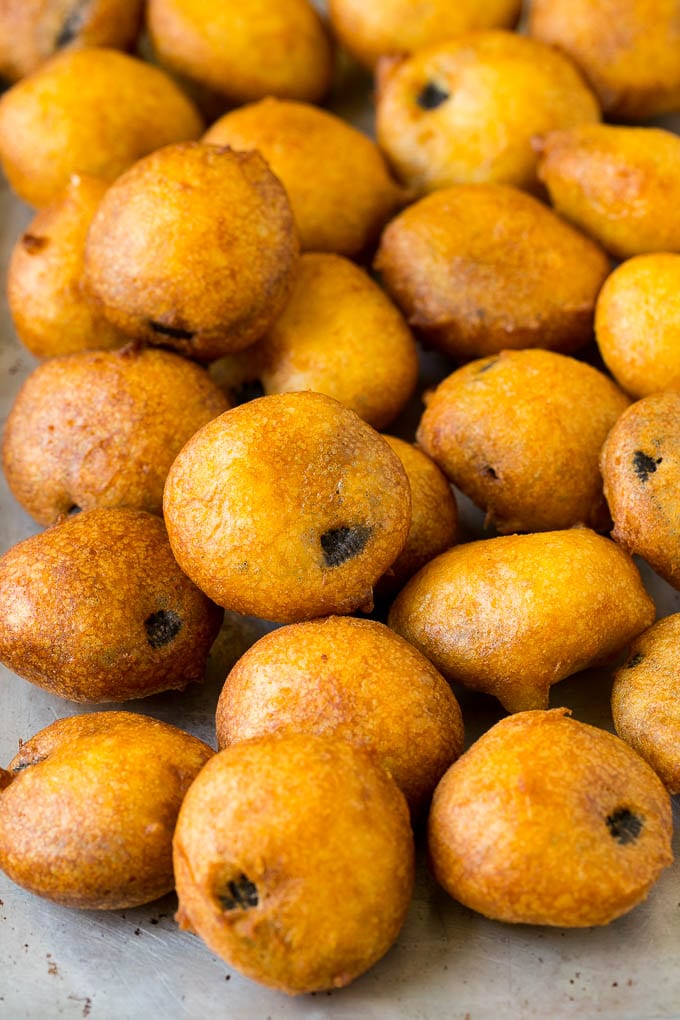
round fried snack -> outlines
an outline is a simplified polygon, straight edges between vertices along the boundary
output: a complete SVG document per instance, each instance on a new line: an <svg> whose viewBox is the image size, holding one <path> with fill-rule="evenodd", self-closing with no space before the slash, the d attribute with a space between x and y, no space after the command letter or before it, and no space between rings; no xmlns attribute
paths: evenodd
<svg viewBox="0 0 680 1020"><path fill-rule="evenodd" d="M129 336L168 346L192 357L208 360L245 347L260 337L282 311L291 292L298 251L291 210L284 189L258 153L239 153L194 142L162 148L134 165L110 187L93 220L87 240L85 282L101 304L105 315Z"/></svg>
<svg viewBox="0 0 680 1020"><path fill-rule="evenodd" d="M376 240L384 222L405 202L406 194L391 178L382 154L375 143L361 132L331 113L306 104L269 99L229 112L213 124L202 140L208 144L229 146L237 150L258 150L285 187L291 203L303 250L337 252L351 257L360 255Z"/></svg>
<svg viewBox="0 0 680 1020"><path fill-rule="evenodd" d="M208 745L175 727L144 716L123 712L101 712L58 720L24 743L8 767L12 782L0 794L0 867L14 882L33 893L69 907L88 909L122 909L150 902L174 889L172 862L172 838L176 817L187 789L213 753Z"/></svg>
<svg viewBox="0 0 680 1020"><path fill-rule="evenodd" d="M680 793L680 673L678 667L678 648L680 644L680 614L674 614L659 621L637 638L631 647L628 660L614 675L612 694L612 714L618 735L652 766L671 794Z"/></svg>
<svg viewBox="0 0 680 1020"><path fill-rule="evenodd" d="M422 655L381 623L353 618L333 617L283 627L264 636L244 654L229 674L218 702L216 724L220 749L248 738L287 733L333 734L370 751L396 782L416 815L425 808L440 777L463 750L463 722L458 703L447 682Z"/></svg>
<svg viewBox="0 0 680 1020"><path fill-rule="evenodd" d="M374 430L338 402L321 394L305 392L263 397L231 410L200 430L186 445L171 468L165 488L164 510L171 546L180 566L211 599L228 609L281 622L293 622L372 606L372 586L397 557L406 542L410 521L410 495L407 477L397 456Z"/></svg>
<svg viewBox="0 0 680 1020"><path fill-rule="evenodd" d="M375 264L386 286L408 318L431 345L462 362L506 349L537 347L572 352L587 343L592 336L596 295L609 272L609 259L599 247L530 196L510 187L495 185L460 185L435 192L403 211L384 231Z"/></svg>
<svg viewBox="0 0 680 1020"><path fill-rule="evenodd" d="M181 809L174 840L174 860L181 927L194 929L211 949L246 976L290 995L345 986L381 958L396 939L407 911L413 883L414 853L407 806L401 792L369 753L337 737L295 734L244 741L216 755L192 786Z"/></svg>
<svg viewBox="0 0 680 1020"><path fill-rule="evenodd" d="M33 71L60 50L85 47L110 47L116 49L126 49L132 46L140 29L143 0L4 0L0 5L0 76L8 81L16 81Z"/></svg>
<svg viewBox="0 0 680 1020"><path fill-rule="evenodd" d="M457 539L458 523L457 505L454 493L444 474L430 458L415 446L395 437L384 435L385 440L399 458L408 478L411 492L411 523L406 544L394 563L380 580L377 587L379 594L394 592L429 561L455 544Z"/></svg>
<svg viewBox="0 0 680 1020"><path fill-rule="evenodd" d="M333 254L310 254L301 257L291 299L263 339L242 354L233 356L235 363L229 367L229 375L235 375L240 382L261 381L265 395L310 389L331 396L350 408L375 428L382 428L394 419L414 392L418 375L417 349L412 335L398 310L366 273L347 259Z"/></svg>
<svg viewBox="0 0 680 1020"><path fill-rule="evenodd" d="M531 145L534 135L600 119L596 100L568 58L532 39L501 30L471 33L421 49L409 58L383 58L378 67L377 139L401 181L422 193L458 183L503 183L534 190L538 184L536 176L537 156Z"/></svg>
<svg viewBox="0 0 680 1020"><path fill-rule="evenodd" d="M571 719L564 708L549 712L533 711L504 719L483 735L445 775L435 793L429 823L429 850L435 878L456 900L494 920L563 927L585 927L607 924L643 901L663 870L673 862L671 804L667 793L649 766L614 735Z"/></svg>
<svg viewBox="0 0 680 1020"><path fill-rule="evenodd" d="M483 510L501 533L554 530L582 523L604 531L611 523L603 495L598 459L607 434L630 402L607 376L590 366L560 354L539 350L511 351L470 363L445 379L434 392L426 395L426 409L417 432L418 442L451 480Z"/></svg>
<svg viewBox="0 0 680 1020"><path fill-rule="evenodd" d="M650 395L632 405L611 430L600 456L605 493L614 524L613 536L629 553L640 555L674 588L680 589L680 506L677 495L680 482L680 392L665 392Z"/></svg>
<svg viewBox="0 0 680 1020"><path fill-rule="evenodd" d="M379 3L368 4L361 0L329 0L329 11L333 30L347 50L366 67L373 70L382 55L413 53L425 46L477 29L512 28L516 23L521 9L521 0L487 0L483 5L474 0L459 0L455 3L445 0L428 0L414 4L412 0L383 0Z"/></svg>
<svg viewBox="0 0 680 1020"><path fill-rule="evenodd" d="M171 552L163 522L151 514L125 508L96 508L66 520L47 531L22 541L0 557L0 660L18 675L58 696L81 702L121 701L184 687L203 680L208 653L221 625L223 614L180 570Z"/></svg>
<svg viewBox="0 0 680 1020"><path fill-rule="evenodd" d="M502 537L469 543L453 548L429 563L408 583L392 605L388 625L427 656L446 678L497 697L508 712L547 707L550 686L573 674L606 661L654 621L655 607L631 558L613 542L583 527L565 531Z"/></svg>
<svg viewBox="0 0 680 1020"><path fill-rule="evenodd" d="M90 174L112 181L140 157L162 146L200 136L204 126L194 105L163 71L115 50L97 49L72 50L59 55L0 97L0 159L11 186L28 203L41 208L56 200L74 173Z"/></svg>
<svg viewBox="0 0 680 1020"><path fill-rule="evenodd" d="M106 320L82 285L85 243L89 226L109 183L97 178L74 175L67 188L52 205L38 213L14 247L8 271L7 288L9 306L18 336L31 353L39 359L89 349L114 349L130 340Z"/></svg>
<svg viewBox="0 0 680 1020"><path fill-rule="evenodd" d="M98 506L127 506L160 514L164 481L175 456L194 432L228 408L227 399L202 368L169 352L128 347L114 352L83 352L52 359L37 367L24 383L7 418L2 447L3 467L7 482L16 499L34 519L45 526L54 523L61 515Z"/></svg>
<svg viewBox="0 0 680 1020"><path fill-rule="evenodd" d="M596 93L604 112L613 118L628 121L644 120L680 108L680 5L676 0L572 0L532 0L528 30L536 38L565 52L583 71Z"/></svg>
<svg viewBox="0 0 680 1020"><path fill-rule="evenodd" d="M321 100L330 86L333 65L331 48L321 19L309 0L149 0L147 8L147 25L153 45L161 63L170 69L223 95L232 103L239 104L270 95L313 102Z"/></svg>
<svg viewBox="0 0 680 1020"><path fill-rule="evenodd" d="M647 252L680 251L680 138L671 132L655 128L638 128L587 124L571 130L553 132L535 143L540 152L539 177L545 183L556 211L591 236L615 256L622 259Z"/></svg>
<svg viewBox="0 0 680 1020"><path fill-rule="evenodd" d="M635 399L663 390L680 390L680 254L659 253L637 256L620 265L606 282L599 296L596 308L596 338L600 352L609 370L623 389Z"/></svg>

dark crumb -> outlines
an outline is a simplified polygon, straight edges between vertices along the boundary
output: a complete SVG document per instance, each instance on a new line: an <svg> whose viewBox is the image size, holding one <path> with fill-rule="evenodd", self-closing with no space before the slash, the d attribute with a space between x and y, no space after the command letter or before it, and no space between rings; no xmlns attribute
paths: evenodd
<svg viewBox="0 0 680 1020"><path fill-rule="evenodd" d="M338 567L348 560L360 554L366 546L372 534L372 528L360 525L349 527L341 527L327 531L320 538L325 564L329 568Z"/></svg>
<svg viewBox="0 0 680 1020"><path fill-rule="evenodd" d="M177 635L182 627L182 621L178 614L170 610L161 610L147 617L144 622L148 643L154 648L159 648L171 642Z"/></svg>
<svg viewBox="0 0 680 1020"><path fill-rule="evenodd" d="M228 974L226 975L225 976L225 981L229 981L232 975Z"/></svg>
<svg viewBox="0 0 680 1020"><path fill-rule="evenodd" d="M643 483L647 482L649 475L655 473L658 465L662 463L662 457L655 460L647 454L640 450L634 452L633 461L633 466L636 474Z"/></svg>
<svg viewBox="0 0 680 1020"><path fill-rule="evenodd" d="M159 923L159 919L157 918L152 918L151 917L150 922L152 925L158 925Z"/></svg>
<svg viewBox="0 0 680 1020"><path fill-rule="evenodd" d="M416 102L423 110L432 110L437 108L449 99L449 92L434 83L430 82L423 89L417 97Z"/></svg>
<svg viewBox="0 0 680 1020"><path fill-rule="evenodd" d="M25 233L21 239L21 243L26 252L30 255L36 254L44 249L50 241L47 237L36 235L29 233Z"/></svg>
<svg viewBox="0 0 680 1020"><path fill-rule="evenodd" d="M175 327L167 326L162 323L154 321L149 321L149 325L156 333L176 339L191 340L195 337L195 332Z"/></svg>
<svg viewBox="0 0 680 1020"><path fill-rule="evenodd" d="M259 900L257 887L242 873L238 880L229 882L226 889L216 894L223 909L227 911L239 908L245 910L258 905Z"/></svg>
<svg viewBox="0 0 680 1020"><path fill-rule="evenodd" d="M618 987L618 982L614 981L613 983L612 981L612 987Z"/></svg>
<svg viewBox="0 0 680 1020"><path fill-rule="evenodd" d="M643 661L645 657L643 653L639 652L635 652L624 664L624 668L629 669L635 668L638 665Z"/></svg>
<svg viewBox="0 0 680 1020"><path fill-rule="evenodd" d="M636 842L642 831L644 822L642 818L634 814L628 808L621 808L606 818L606 823L609 829L611 835L620 845L627 845Z"/></svg>
<svg viewBox="0 0 680 1020"><path fill-rule="evenodd" d="M139 936L141 935L141 929L139 928L135 928L134 933L134 935Z"/></svg>

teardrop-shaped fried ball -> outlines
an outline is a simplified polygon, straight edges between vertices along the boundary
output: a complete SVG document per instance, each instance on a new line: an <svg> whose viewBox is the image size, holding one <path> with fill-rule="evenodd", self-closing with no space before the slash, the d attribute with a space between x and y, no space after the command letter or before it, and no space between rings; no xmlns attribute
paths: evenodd
<svg viewBox="0 0 680 1020"><path fill-rule="evenodd" d="M203 368L167 351L127 348L112 352L89 351L51 359L38 367L25 381L12 406L4 432L2 452L4 473L11 491L24 509L40 523L49 526L65 513L101 506L127 506L160 514L164 481L175 456L196 430L223 412L229 403Z"/></svg>
<svg viewBox="0 0 680 1020"><path fill-rule="evenodd" d="M81 513L19 543L0 557L0 660L15 673L61 697L80 702L123 701L173 689L184 689L189 683L203 680L208 653L221 625L223 614L182 572L173 557L162 520L146 512L122 508L100 508Z"/></svg>
<svg viewBox="0 0 680 1020"><path fill-rule="evenodd" d="M443 778L435 794L429 821L429 850L435 878L455 899L488 917L507 922L576 928L607 924L643 901L663 870L673 862L671 846L672 820L670 799L652 769L615 735L571 719L563 708L549 712L528 712L503 720L482 736Z"/></svg>
<svg viewBox="0 0 680 1020"><path fill-rule="evenodd" d="M537 0L531 0L529 30L532 36L563 51L579 66L594 89L605 113L615 119L626 121L644 120L680 108L680 6L676 0Z"/></svg>
<svg viewBox="0 0 680 1020"><path fill-rule="evenodd" d="M95 48L69 51L55 57L0 97L0 161L13 189L28 203L41 208L55 200L67 185L72 173L90 174L112 181L141 157L164 145L200 136L204 126L194 105L164 71L117 51Z"/></svg>
<svg viewBox="0 0 680 1020"><path fill-rule="evenodd" d="M600 451L610 429L629 405L628 399L605 374L577 360L547 350L505 351L498 356L476 361L454 372L426 397L426 409L417 432L418 442L449 479L485 511L501 533L554 530L582 523L605 531L610 524L603 493L599 462Z"/></svg>
<svg viewBox="0 0 680 1020"><path fill-rule="evenodd" d="M170 69L223 95L234 105L270 96L313 101L321 100L329 88L332 71L332 53L322 21L310 0L149 0L146 17L151 40L161 63Z"/></svg>
<svg viewBox="0 0 680 1020"><path fill-rule="evenodd" d="M114 49L128 49L134 43L141 25L143 0L4 0L0 7L0 77L13 82L34 71L47 60L61 50L86 47L110 47Z"/></svg>
<svg viewBox="0 0 680 1020"><path fill-rule="evenodd" d="M8 271L7 288L9 306L18 337L37 358L44 358L89 349L113 349L129 342L129 338L109 323L82 284L85 244L90 223L109 183L89 176L74 175L65 191L47 208L38 213L14 246Z"/></svg>
<svg viewBox="0 0 680 1020"><path fill-rule="evenodd" d="M241 383L261 382L265 395L309 389L335 398L376 428L385 427L404 407L415 390L418 374L417 348L414 339L400 312L367 273L348 260L337 255L307 253L300 260L291 298L282 313L259 342L242 353L231 356L232 365L223 367Z"/></svg>
<svg viewBox="0 0 680 1020"><path fill-rule="evenodd" d="M238 153L196 142L163 148L135 164L109 188L90 226L86 249L86 284L98 299L106 316L129 336L172 347L189 356L208 361L247 346L259 338L282 311L291 293L298 250L291 210L284 189L258 153Z"/></svg>
<svg viewBox="0 0 680 1020"><path fill-rule="evenodd" d="M214 123L202 139L207 144L230 147L240 151L259 150L289 195L303 251L329 251L352 257L362 254L376 240L385 221L405 202L406 194L393 180L378 146L363 133L330 112L305 104L269 98L227 113Z"/></svg>
<svg viewBox="0 0 680 1020"><path fill-rule="evenodd" d="M410 495L407 477L397 457L378 433L334 399L310 391L264 397L233 409L200 430L186 445L171 468L165 488L164 512L173 551L181 567L207 595L224 608L281 622L293 622L372 606L372 586L394 561L406 542L410 520Z"/></svg>
<svg viewBox="0 0 680 1020"><path fill-rule="evenodd" d="M643 557L673 588L680 589L680 503L677 498L680 482L680 392L663 392L650 395L632 405L612 429L602 450L601 463L605 492L614 524L613 537L629 552Z"/></svg>
<svg viewBox="0 0 680 1020"><path fill-rule="evenodd" d="M411 0L382 0L378 3L367 3L362 0L329 0L328 6L333 30L350 53L369 69L373 69L381 56L412 53L427 45L477 29L513 28L519 16L522 0L486 0L481 4L476 0L428 0L416 3Z"/></svg>
<svg viewBox="0 0 680 1020"><path fill-rule="evenodd" d="M179 807L192 781L213 754L209 746L184 731L145 716L124 712L102 712L59 719L23 744L8 768L12 780L0 795L0 868L15 882L31 892L69 907L118 910L150 902L173 890L172 838Z"/></svg>
<svg viewBox="0 0 680 1020"><path fill-rule="evenodd" d="M181 810L174 840L174 859L181 927L194 929L211 949L246 976L290 995L346 986L383 956L396 939L408 908L413 882L413 840L406 803L400 791L369 753L337 737L294 734L243 741L216 755L191 787Z"/></svg>
<svg viewBox="0 0 680 1020"><path fill-rule="evenodd" d="M430 659L446 678L497 697L508 712L547 707L550 686L573 674L607 660L654 622L655 608L630 557L612 541L582 527L565 531L501 537L459 545L431 561L406 586L391 606L389 625Z"/></svg>
<svg viewBox="0 0 680 1020"><path fill-rule="evenodd" d="M662 780L671 794L680 793L680 671L678 667L678 649L680 645L680 614L676 613L659 621L637 638L631 647L628 659L614 675L612 691L612 714L618 735L649 763Z"/></svg>
<svg viewBox="0 0 680 1020"><path fill-rule="evenodd" d="M599 105L572 63L565 56L535 40L501 30L471 33L422 48L409 58L384 58L378 67L377 139L401 181L422 193L459 183L504 183L531 190L537 189L536 169L538 158L531 145L534 135L599 120Z"/></svg>
<svg viewBox="0 0 680 1020"><path fill-rule="evenodd" d="M614 256L622 259L647 252L680 252L680 138L669 131L651 127L637 128L595 124L585 124L570 130L556 131L535 143L541 155L538 173L547 188L556 211L597 241Z"/></svg>
<svg viewBox="0 0 680 1020"><path fill-rule="evenodd" d="M462 362L506 349L538 347L570 353L591 340L596 296L609 271L609 259L599 247L530 196L513 188L496 185L460 185L435 192L405 210L385 228L375 264L386 286L413 325L431 345Z"/></svg>
<svg viewBox="0 0 680 1020"><path fill-rule="evenodd" d="M228 675L217 706L217 733L220 749L251 737L289 733L334 734L370 751L392 777L406 797L414 814L425 808L439 779L463 748L463 723L457 701L446 681L422 655L381 623L353 618L331 617L283 627L263 637L245 653Z"/></svg>
<svg viewBox="0 0 680 1020"><path fill-rule="evenodd" d="M596 310L596 339L601 354L608 368L621 387L635 399L664 390L680 390L680 253L653 253L634 257L621 264L609 277L599 295Z"/></svg>

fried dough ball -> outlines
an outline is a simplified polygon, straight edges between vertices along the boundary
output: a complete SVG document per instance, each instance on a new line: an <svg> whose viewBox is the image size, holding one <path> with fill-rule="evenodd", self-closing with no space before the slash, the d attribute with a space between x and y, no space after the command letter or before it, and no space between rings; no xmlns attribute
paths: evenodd
<svg viewBox="0 0 680 1020"><path fill-rule="evenodd" d="M32 72L60 50L85 47L106 47L126 49L132 46L139 32L142 15L143 0L3 0L0 4L0 77L13 82Z"/></svg>
<svg viewBox="0 0 680 1020"><path fill-rule="evenodd" d="M58 696L81 702L121 701L184 687L203 680L208 653L221 625L223 614L180 570L173 557L162 520L146 512L122 508L97 508L70 518L43 533L20 542L0 558L0 660L18 675Z"/></svg>
<svg viewBox="0 0 680 1020"><path fill-rule="evenodd" d="M394 592L429 561L455 544L458 530L458 515L455 495L444 474L430 458L417 447L398 438L386 435L382 436L400 460L408 478L411 494L411 522L406 544L402 551L378 584L378 594Z"/></svg>
<svg viewBox="0 0 680 1020"><path fill-rule="evenodd" d="M24 743L8 767L12 780L0 795L0 866L10 879L30 892L69 907L88 909L122 909L147 903L173 890L172 838L176 817L187 789L213 753L209 746L182 730L150 718L125 712L101 712L58 720Z"/></svg>
<svg viewBox="0 0 680 1020"><path fill-rule="evenodd" d="M147 24L152 43L161 63L170 69L223 95L235 105L270 95L313 102L321 100L329 88L333 67L331 47L322 22L313 5L306 0L149 0L147 8Z"/></svg>
<svg viewBox="0 0 680 1020"><path fill-rule="evenodd" d="M386 286L413 325L435 347L462 362L510 348L542 347L571 353L592 338L594 308L597 294L609 271L609 260L601 249L530 196L510 187L495 185L460 185L435 192L403 211L384 231L375 264Z"/></svg>
<svg viewBox="0 0 680 1020"><path fill-rule="evenodd" d="M16 499L34 519L45 526L53 523L64 514L100 506L127 506L160 514L164 481L175 456L196 430L223 412L228 405L223 394L203 369L167 351L126 348L113 352L84 352L51 359L34 370L21 387L8 417L3 440L3 466L7 482Z"/></svg>
<svg viewBox="0 0 680 1020"><path fill-rule="evenodd" d="M172 467L165 488L164 511L173 553L182 568L208 596L224 608L281 622L293 622L372 606L372 588L404 547L410 524L410 494L406 473L387 443L355 414L331 398L310 391L264 397L231 410L203 428L184 447Z"/></svg>
<svg viewBox="0 0 680 1020"><path fill-rule="evenodd" d="M447 773L435 792L429 825L429 849L435 878L453 898L490 918L506 922L572 927L606 925L644 900L663 869L673 863L671 803L663 785L644 761L614 735L571 719L564 708L548 712L534 711L504 719L483 735Z"/></svg>
<svg viewBox="0 0 680 1020"><path fill-rule="evenodd" d="M235 358L239 381L261 381L265 395L309 389L334 397L375 428L382 428L394 419L413 394L419 374L416 342L397 308L365 272L345 258L331 254L304 254L300 261L291 298L284 310L262 340Z"/></svg>
<svg viewBox="0 0 680 1020"><path fill-rule="evenodd" d="M135 164L109 188L93 220L87 240L85 281L110 321L130 336L169 346L192 357L208 361L247 346L260 337L284 308L293 286L298 249L291 210L284 189L257 152L240 153L196 143L167 146Z"/></svg>
<svg viewBox="0 0 680 1020"><path fill-rule="evenodd" d="M384 58L379 65L376 127L378 140L401 181L422 193L459 183L502 183L535 191L537 156L532 147L533 136L599 119L598 103L568 58L534 40L501 30L470 33L423 49L408 58Z"/></svg>
<svg viewBox="0 0 680 1020"><path fill-rule="evenodd" d="M614 675L612 694L612 714L618 735L649 763L662 780L671 794L680 793L680 672L678 668L678 649L680 645L680 614L674 614L659 621L637 638L631 647L628 660Z"/></svg>
<svg viewBox="0 0 680 1020"><path fill-rule="evenodd" d="M630 557L613 542L583 527L564 531L494 538L457 546L428 563L406 586L391 606L389 625L430 659L445 677L497 697L508 712L547 707L550 686L568 676L604 662L655 621L655 608Z"/></svg>
<svg viewBox="0 0 680 1020"><path fill-rule="evenodd" d="M615 119L639 121L680 108L680 5L676 0L572 0L532 0L528 30L535 37L564 51L583 71L596 93L604 112Z"/></svg>
<svg viewBox="0 0 680 1020"><path fill-rule="evenodd" d="M195 929L210 949L248 977L290 995L345 986L384 955L396 939L405 917L413 884L414 853L407 806L401 792L368 752L336 737L299 734L242 741L215 756L190 789L182 807L174 839L174 860L179 902L179 927Z"/></svg>
<svg viewBox="0 0 680 1020"><path fill-rule="evenodd" d="M204 128L195 106L162 70L114 50L94 49L68 51L56 57L0 97L0 159L11 186L27 203L41 208L56 200L74 173L90 174L112 181L143 155L170 143L198 137Z"/></svg>
<svg viewBox="0 0 680 1020"><path fill-rule="evenodd" d="M613 536L629 553L640 555L674 588L680 589L680 506L677 495L680 482L680 392L666 392L649 395L631 406L612 429L602 450L601 463L605 494L614 524Z"/></svg>
<svg viewBox="0 0 680 1020"><path fill-rule="evenodd" d="M501 533L554 530L582 523L604 531L610 524L603 493L598 457L608 433L630 401L606 375L581 362L546 350L506 351L495 357L478 360L454 372L426 397L426 409L417 432L418 442L451 480L483 510Z"/></svg>
<svg viewBox="0 0 680 1020"><path fill-rule="evenodd" d="M7 289L9 306L18 336L31 353L42 358L89 349L112 349L123 345L130 340L106 320L82 285L85 243L89 226L109 183L97 178L74 175L65 190L56 201L37 215L14 246L8 270Z"/></svg>
<svg viewBox="0 0 680 1020"><path fill-rule="evenodd" d="M422 655L381 623L353 618L333 617L283 627L263 637L238 661L227 678L217 706L217 735L220 749L252 737L287 733L334 734L370 751L396 782L416 815L427 805L438 780L463 750L463 721L457 701L446 681Z"/></svg>
<svg viewBox="0 0 680 1020"><path fill-rule="evenodd" d="M600 352L609 370L623 389L635 399L663 390L680 390L680 254L657 253L634 257L618 267L606 282L599 296L596 308L596 338Z"/></svg>
<svg viewBox="0 0 680 1020"><path fill-rule="evenodd" d="M556 211L591 236L616 257L624 258L648 252L680 251L680 138L671 132L655 128L638 128L586 124L571 130L553 132L536 144L540 152L539 177L545 183Z"/></svg>
<svg viewBox="0 0 680 1020"><path fill-rule="evenodd" d="M521 9L521 0L488 0L482 5L474 0L452 3L448 0L428 0L414 4L412 0L383 0L379 3L366 3L362 0L329 0L329 11L333 30L342 43L355 58L372 71L382 55L412 53L430 44L477 29L512 28L516 23Z"/></svg>
<svg viewBox="0 0 680 1020"><path fill-rule="evenodd" d="M237 150L258 150L284 186L290 199L303 250L336 252L351 257L359 255L375 241L385 221L404 203L406 195L390 176L382 154L375 143L354 127L327 111L305 104L269 98L228 113L213 124L203 138L204 143L231 147Z"/></svg>

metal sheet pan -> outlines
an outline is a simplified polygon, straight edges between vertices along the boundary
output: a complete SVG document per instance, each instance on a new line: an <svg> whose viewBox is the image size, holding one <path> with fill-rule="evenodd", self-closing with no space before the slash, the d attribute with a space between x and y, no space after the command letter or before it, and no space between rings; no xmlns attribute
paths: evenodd
<svg viewBox="0 0 680 1020"><path fill-rule="evenodd" d="M619 1020L680 1016L680 864L666 871L645 904L606 928L564 931L493 923L453 902L433 883L421 859L411 912L394 949L375 967L346 990L290 999L245 980L213 956L195 936L179 932L172 918L177 904L173 895L140 909L108 913L66 910L22 891L0 874L0 1018L89 1017L99 1020L155 1015L170 1018L228 1017L232 1020L294 1020L394 1018L417 1020L547 1017L615 1017ZM162 695L124 706L182 726L214 744L213 710L229 665L267 628L259 621L229 617L213 654L206 684L187 693ZM62 701L0 669L0 763L4 764L14 755L18 744L57 718L89 709ZM567 705L578 719L611 728L608 700L611 676L604 671L581 674L552 688L551 706ZM16 341L4 300L0 305L0 391L2 422L21 382L35 362ZM0 477L0 552L39 529L18 507ZM1 186L0 271L4 274L8 251L31 214ZM501 716L492 699L460 693L470 741ZM662 615L680 610L680 596L642 564L645 579ZM351 92L343 112L364 127L371 123L365 94ZM423 380L427 385L450 370L437 355L423 357ZM471 535L481 534L481 516L463 499L463 516ZM406 439L420 410L416 403L400 421ZM675 852L680 855L680 835L676 835Z"/></svg>

